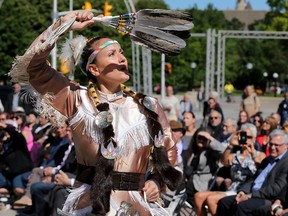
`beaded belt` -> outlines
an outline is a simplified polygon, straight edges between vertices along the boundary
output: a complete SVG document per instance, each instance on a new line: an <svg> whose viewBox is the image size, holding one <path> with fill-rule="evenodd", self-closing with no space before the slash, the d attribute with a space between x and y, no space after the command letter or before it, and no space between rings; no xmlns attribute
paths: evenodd
<svg viewBox="0 0 288 216"><path fill-rule="evenodd" d="M138 191L143 189L145 182L145 174L128 172L121 172L114 171L112 172L113 190ZM76 180L91 185L93 182L95 170L95 167L91 166L87 166L79 164L78 164Z"/></svg>
<svg viewBox="0 0 288 216"><path fill-rule="evenodd" d="M140 173L122 172L115 172L115 170L112 174L113 188L113 190L127 190L131 191L135 190L137 191L142 190L143 186L144 188L145 179L145 175Z"/></svg>

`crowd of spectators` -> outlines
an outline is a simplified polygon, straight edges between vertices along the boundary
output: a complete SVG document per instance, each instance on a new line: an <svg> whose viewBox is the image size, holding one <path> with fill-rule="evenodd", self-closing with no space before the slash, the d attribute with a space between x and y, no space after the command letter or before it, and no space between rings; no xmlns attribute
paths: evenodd
<svg viewBox="0 0 288 216"><path fill-rule="evenodd" d="M0 210L4 211L8 208L18 209L19 215L38 215L40 216L57 215L57 208L62 208L68 193L67 187L73 187L75 179L77 164L72 134L68 123L58 126L53 125L53 114L48 118L36 112L29 102L22 97L26 94L18 83L12 85L12 91L7 95L6 100L1 100L0 123L0 197L4 198L5 203L0 203Z"/></svg>
<svg viewBox="0 0 288 216"><path fill-rule="evenodd" d="M211 92L208 99L203 102L203 122L197 127L195 126L196 118L190 106L183 106L183 99L178 111L176 105L173 106L175 113L183 114L177 121L168 117L178 149L179 166L183 171L186 193L186 201L198 216L209 215L264 215L288 215L288 192L287 188L288 174L287 162L288 158L287 146L288 142L288 93L284 93L284 98L275 112L268 116L262 116L260 99L254 91L253 86L249 85L244 89L241 103L239 105L239 117L224 116L225 112L218 100L216 92Z"/></svg>
<svg viewBox="0 0 288 216"><path fill-rule="evenodd" d="M179 100L174 96L173 87L169 85L167 97L161 102L167 115L178 151L178 169L183 172L183 182L181 189L185 188L185 200L199 216L211 214L209 215L284 215L288 210L287 190L288 168L284 165L288 157L287 149L288 141L288 127L287 116L288 94L286 94L277 111L269 116L262 116L260 100L251 86L246 87L244 92L249 98L243 97L238 118L224 116L225 112L219 102L215 92L211 92L208 99L203 102L203 120L200 125L196 126L197 117L193 112L193 106L188 94L184 95L183 100ZM6 102L2 101L4 109L0 114L0 196L8 196L13 209L24 209L25 215L57 215L57 210L61 209L68 192L67 188L74 186L77 165L73 139L68 123L57 127L52 125L53 114L50 119L37 113L20 99L13 99L15 94L19 92L19 86L15 85L13 94L9 94L12 99L7 102L12 104L8 107ZM244 108L248 107L249 111Z"/></svg>

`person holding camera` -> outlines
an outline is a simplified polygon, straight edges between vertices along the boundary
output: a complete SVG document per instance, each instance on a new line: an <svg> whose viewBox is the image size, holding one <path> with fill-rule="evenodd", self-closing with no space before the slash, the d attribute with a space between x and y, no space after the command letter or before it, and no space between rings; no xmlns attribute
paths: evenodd
<svg viewBox="0 0 288 216"><path fill-rule="evenodd" d="M241 187L246 181L252 178L255 173L257 169L257 164L265 158L265 154L262 152L256 151L254 147L254 143L256 134L256 128L252 124L248 124L242 125L243 129L232 135L229 144L224 152L222 160L225 167L229 167L231 175L231 179L232 183L227 191L209 191L199 192L195 194L195 198L196 208L197 215L207 215L204 205L207 204L209 212L213 215L216 215L217 205L218 201L222 198L228 196L237 194L237 189Z"/></svg>
<svg viewBox="0 0 288 216"><path fill-rule="evenodd" d="M218 161L223 151L210 145L210 140L205 136L207 136L205 132L208 132L208 130L203 128L199 128L195 133L192 139L192 153L185 167L184 168L184 172L187 180L186 184L187 200L193 207L194 205L194 196L196 192L200 191L204 191L208 190L210 181L212 177L218 169Z"/></svg>
<svg viewBox="0 0 288 216"><path fill-rule="evenodd" d="M255 211L259 208L263 208L263 206L268 206L269 208L280 193L284 189L287 184L288 162L288 154L287 150L288 136L284 131L279 129L275 129L270 135L270 139L269 148L270 156L266 157L261 163L258 168L253 180L246 182L243 186L239 188L237 195L229 196L221 199L218 203L217 211L216 215L225 215L250 216L255 215Z"/></svg>

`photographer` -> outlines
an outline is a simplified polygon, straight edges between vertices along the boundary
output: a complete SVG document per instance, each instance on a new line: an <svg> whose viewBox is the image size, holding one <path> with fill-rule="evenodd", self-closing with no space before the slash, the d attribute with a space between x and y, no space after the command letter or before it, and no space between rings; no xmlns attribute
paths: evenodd
<svg viewBox="0 0 288 216"><path fill-rule="evenodd" d="M219 159L222 152L217 149L215 149L210 145L210 141L205 137L206 135L207 129L199 128L195 133L193 137L192 144L191 149L192 147L192 153L188 161L186 166L184 168L184 172L186 176L187 180L186 187L187 197L188 195L187 201L194 207L194 194L199 191L204 191L208 190L209 184L212 177L218 169L218 165L217 163Z"/></svg>
<svg viewBox="0 0 288 216"><path fill-rule="evenodd" d="M223 158L223 163L225 167L229 168L231 175L231 179L232 183L226 191L209 191L199 192L195 194L195 198L196 208L197 215L207 215L204 207L206 203L209 211L214 216L216 213L218 201L222 198L233 194L237 195L237 190L248 180L252 178L255 173L257 168L257 164L265 158L265 154L263 152L259 152L254 149L255 136L252 131L254 128L256 132L256 127L250 124L244 124L242 130L232 135L230 143L226 149ZM251 131L250 126L252 129Z"/></svg>
<svg viewBox="0 0 288 216"><path fill-rule="evenodd" d="M247 123L243 125L242 125L240 131L236 132L236 134L231 138L230 143L227 147L223 154L222 161L224 165L228 166L230 164L231 166L231 163L234 158L234 154L230 153L235 153L240 150L241 150L244 144L245 148L252 158L256 164L260 164L263 159L265 158L265 154L261 154L263 153L255 149L256 136L257 132L256 128L253 124Z"/></svg>

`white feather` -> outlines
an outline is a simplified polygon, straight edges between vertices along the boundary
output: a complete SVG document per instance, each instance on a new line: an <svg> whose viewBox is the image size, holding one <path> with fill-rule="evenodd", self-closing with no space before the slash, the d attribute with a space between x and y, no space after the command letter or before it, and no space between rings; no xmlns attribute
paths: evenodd
<svg viewBox="0 0 288 216"><path fill-rule="evenodd" d="M67 39L63 45L62 46L62 52L60 56L61 59L62 57L65 61L70 72L76 71L75 70L75 68L77 64L78 64L82 54L84 47L86 46L87 40L84 36L80 35L72 39Z"/></svg>

